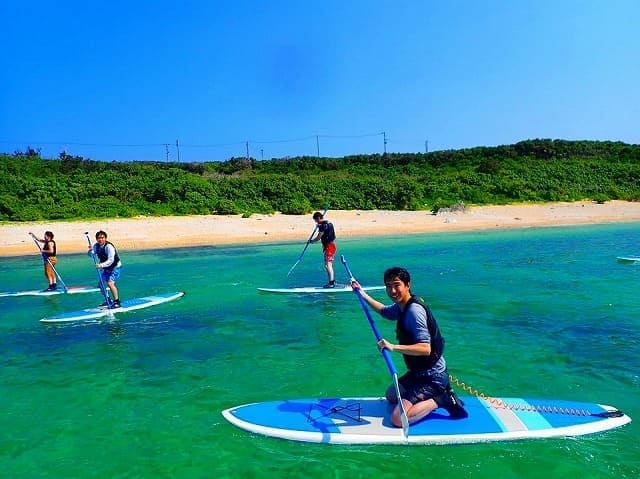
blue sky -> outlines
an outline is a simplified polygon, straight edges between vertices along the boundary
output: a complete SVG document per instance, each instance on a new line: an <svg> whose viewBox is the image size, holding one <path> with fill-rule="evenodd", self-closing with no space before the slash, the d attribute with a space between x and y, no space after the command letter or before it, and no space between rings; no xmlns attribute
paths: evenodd
<svg viewBox="0 0 640 479"><path fill-rule="evenodd" d="M152 1L63 2L6 0L0 6L3 40L0 50L0 152L41 148L42 157L57 157L61 151L98 160L166 160L195 161L224 160L248 154L257 159L304 155L339 156L374 153L389 152L417 152L508 144L531 138L606 140L640 144L640 2L634 0L386 1L378 0Z"/></svg>

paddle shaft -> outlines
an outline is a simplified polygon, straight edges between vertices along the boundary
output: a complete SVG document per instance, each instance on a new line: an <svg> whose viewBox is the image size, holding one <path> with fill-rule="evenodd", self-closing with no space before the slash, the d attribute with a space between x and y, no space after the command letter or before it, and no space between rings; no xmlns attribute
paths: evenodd
<svg viewBox="0 0 640 479"><path fill-rule="evenodd" d="M65 291L67 290L67 287L62 278L51 261L47 255L43 250L39 243L40 243L36 237L33 233L30 233L34 242L38 248L43 258L51 267L62 286Z"/></svg>
<svg viewBox="0 0 640 479"><path fill-rule="evenodd" d="M398 375L389 350L386 348L382 348L381 352L385 360L388 369L392 377L397 398L401 413L402 426L405 437L408 436L408 430L409 424L407 414L403 404L400 392L398 380ZM383 339L371 315L368 305L359 288L353 290L358 298L378 343ZM341 261L343 264L352 283L355 279L344 256L341 256Z"/></svg>
<svg viewBox="0 0 640 479"><path fill-rule="evenodd" d="M297 260L291 268L287 274L287 278L288 277L298 264L299 264L303 257L312 239L318 228L318 224L316 224L303 249ZM327 212L329 209L329 205L328 203L325 209L322 214L324 218L324 216Z"/></svg>

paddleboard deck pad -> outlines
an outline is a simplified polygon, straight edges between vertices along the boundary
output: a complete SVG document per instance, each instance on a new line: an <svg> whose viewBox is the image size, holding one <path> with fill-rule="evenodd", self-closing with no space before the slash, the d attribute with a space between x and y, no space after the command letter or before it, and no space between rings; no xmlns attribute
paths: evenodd
<svg viewBox="0 0 640 479"><path fill-rule="evenodd" d="M79 311L64 313L54 316L42 318L39 322L46 323L59 323L102 318L118 314L154 306L172 301L183 296L185 292L173 292L130 299L122 301L120 308L109 309L102 307L97 307L85 309Z"/></svg>
<svg viewBox="0 0 640 479"><path fill-rule="evenodd" d="M0 297L30 296L48 296L64 294L74 294L87 293L100 292L100 289L97 287L84 287L81 286L77 287L69 287L65 290L64 288L60 287L57 289L52 291L46 290L32 290L13 292L6 292L0 293Z"/></svg>
<svg viewBox="0 0 640 479"><path fill-rule="evenodd" d="M577 436L605 431L629 423L631 418L610 406L591 403L559 400L514 398L482 398L469 396L461 397L469 416L463 419L452 419L444 409L437 409L421 421L410 426L406 438L401 428L391 426L390 417L392 406L383 398L347 398L303 399L253 403L230 408L223 411L222 415L235 426L257 434L297 441L340 444L457 444L543 438Z"/></svg>
<svg viewBox="0 0 640 479"><path fill-rule="evenodd" d="M353 292L352 286L340 284L332 288L316 287L305 287L283 288L258 288L259 291L271 293L286 293L293 294L297 293L301 294L318 293L332 293ZM377 290L384 290L386 286L361 286L361 289L368 291Z"/></svg>

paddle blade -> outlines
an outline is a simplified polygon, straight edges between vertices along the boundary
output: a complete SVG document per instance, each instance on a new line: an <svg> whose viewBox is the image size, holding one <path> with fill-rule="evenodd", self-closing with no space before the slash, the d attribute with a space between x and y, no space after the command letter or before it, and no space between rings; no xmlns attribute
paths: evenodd
<svg viewBox="0 0 640 479"><path fill-rule="evenodd" d="M398 380L397 373L392 374L394 386L398 403L401 413L401 421L402 425L403 433L406 439L408 437L409 427L409 423L407 414L401 397Z"/></svg>

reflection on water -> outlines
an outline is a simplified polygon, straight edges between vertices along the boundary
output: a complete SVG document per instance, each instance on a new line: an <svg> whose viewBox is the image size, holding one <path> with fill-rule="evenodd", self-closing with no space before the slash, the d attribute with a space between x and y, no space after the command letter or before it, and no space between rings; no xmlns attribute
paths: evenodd
<svg viewBox="0 0 640 479"><path fill-rule="evenodd" d="M221 409L254 401L316 397L381 395L390 379L357 298L350 293L306 296L260 294L256 288L322 285L326 277L319 251L310 251L289 277L285 276L301 251L299 243L228 248L215 247L142 252L126 251L119 289L126 299L166 291L185 290L186 297L168 304L120 315L116 321L47 326L38 323L42 316L94 306L100 294L0 299L0 355L3 367L1 463L6 477L33 477L36 466L52 477L396 477L400 474L457 477L638 477L640 434L634 423L618 430L582 438L447 447L331 446L299 443L256 436L229 425L220 415ZM640 414L637 398L640 336L637 295L640 285L640 268L615 261L620 252L634 250L640 239L639 224L616 225L343 240L338 245L360 282L378 284L386 266L405 265L413 275L413 289L430 304L447 340L446 355L452 374L487 395L549 397L614 404L638 421ZM26 257L0 260L0 290L32 289L43 281L40 262ZM95 276L86 257L61 257L60 270L68 284L92 284ZM377 320L382 335L393 336L393 323ZM336 264L337 279L346 281L346 273ZM393 356L398 368L404 369L400 356ZM386 302L384 290L372 295Z"/></svg>

